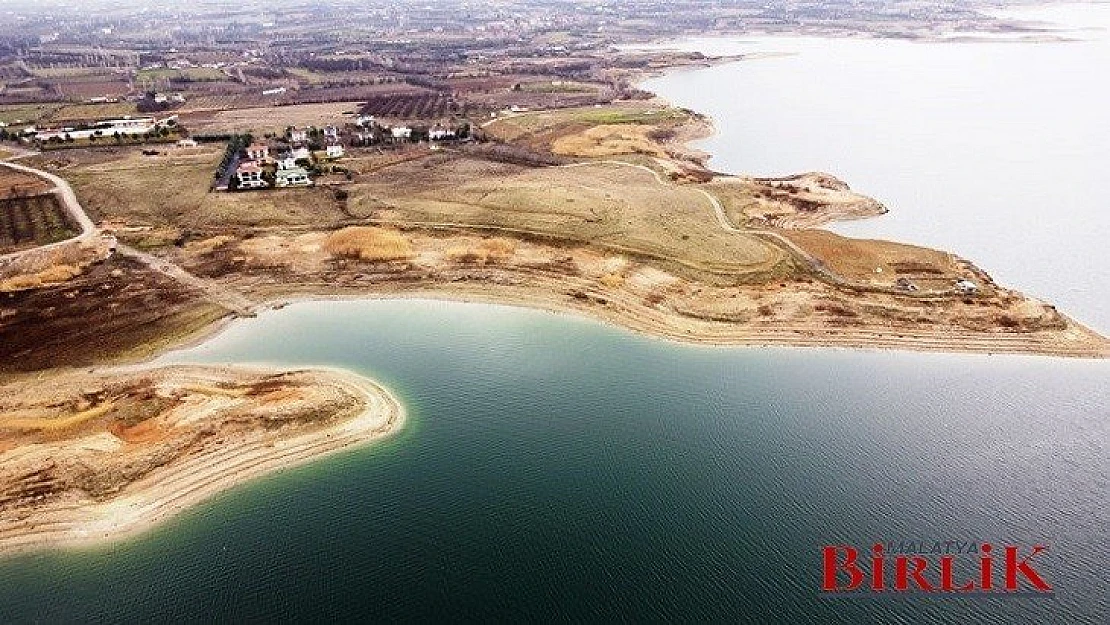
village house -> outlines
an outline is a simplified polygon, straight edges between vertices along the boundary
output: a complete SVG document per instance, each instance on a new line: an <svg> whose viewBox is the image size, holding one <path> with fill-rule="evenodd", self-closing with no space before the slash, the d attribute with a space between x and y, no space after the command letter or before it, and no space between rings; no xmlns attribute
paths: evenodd
<svg viewBox="0 0 1110 625"><path fill-rule="evenodd" d="M247 158L251 160L260 161L264 161L269 159L269 147L265 144L256 142L247 147L246 150Z"/></svg>
<svg viewBox="0 0 1110 625"><path fill-rule="evenodd" d="M307 160L311 160L312 155L310 150L306 147L302 146L298 146L293 149L291 153L294 161L303 159Z"/></svg>
<svg viewBox="0 0 1110 625"><path fill-rule="evenodd" d="M284 152L278 157L277 164L279 169L291 169L297 166L296 159L292 152Z"/></svg>
<svg viewBox="0 0 1110 625"><path fill-rule="evenodd" d="M279 169L276 173L275 183L277 187L311 186L312 182L307 171L301 167L294 166L286 169Z"/></svg>
<svg viewBox="0 0 1110 625"><path fill-rule="evenodd" d="M355 125L362 128L371 127L375 124L375 116L359 115L356 120Z"/></svg>
<svg viewBox="0 0 1110 625"><path fill-rule="evenodd" d="M335 143L326 146L326 156L329 158L340 158L344 156L344 150L342 145Z"/></svg>
<svg viewBox="0 0 1110 625"><path fill-rule="evenodd" d="M335 126L327 125L323 130L323 134L325 138L330 141L338 140L339 136L339 130Z"/></svg>
<svg viewBox="0 0 1110 625"><path fill-rule="evenodd" d="M289 141L295 143L308 142L308 131L305 129L301 129L294 127L289 130Z"/></svg>
<svg viewBox="0 0 1110 625"><path fill-rule="evenodd" d="M194 139L185 138L180 140L176 143L177 147L182 148L194 148L198 146L198 144Z"/></svg>
<svg viewBox="0 0 1110 625"><path fill-rule="evenodd" d="M429 139L434 141L439 140L447 140L456 138L456 133L454 130L442 129L434 129L429 132Z"/></svg>
<svg viewBox="0 0 1110 625"><path fill-rule="evenodd" d="M391 128L391 134L394 140L404 139L406 140L411 138L412 132L412 128L408 127L400 126Z"/></svg>
<svg viewBox="0 0 1110 625"><path fill-rule="evenodd" d="M262 176L262 168L256 163L252 161L247 161L240 164L236 170L236 175L240 189L248 189L261 188L267 185Z"/></svg>

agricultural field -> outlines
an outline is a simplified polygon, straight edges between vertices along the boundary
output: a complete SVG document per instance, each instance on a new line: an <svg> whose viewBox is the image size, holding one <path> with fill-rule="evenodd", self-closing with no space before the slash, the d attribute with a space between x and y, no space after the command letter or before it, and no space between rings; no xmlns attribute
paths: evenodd
<svg viewBox="0 0 1110 625"><path fill-rule="evenodd" d="M135 103L128 102L77 104L63 106L44 116L44 120L51 122L81 120L98 120L108 118L118 118L126 116L135 116L139 114Z"/></svg>
<svg viewBox="0 0 1110 625"><path fill-rule="evenodd" d="M0 199L11 197L20 197L40 194L52 188L52 184L43 178L6 167L0 167Z"/></svg>
<svg viewBox="0 0 1110 625"><path fill-rule="evenodd" d="M193 67L180 69L163 68L146 70L142 70L136 73L135 80L136 84L168 82L212 82L226 80L228 76L216 68Z"/></svg>
<svg viewBox="0 0 1110 625"><path fill-rule="evenodd" d="M445 93L426 92L422 93L400 93L373 95L368 97L360 112L365 115L371 115L379 118L433 120L472 116L489 112L468 102L460 101Z"/></svg>
<svg viewBox="0 0 1110 625"><path fill-rule="evenodd" d="M250 131L259 135L268 133L283 134L288 126L322 126L328 124L339 124L350 118L358 108L359 102L336 102L332 103L257 107L205 112L197 111L182 114L182 123L196 133L230 133ZM199 102L193 102L191 106L199 106Z"/></svg>
<svg viewBox="0 0 1110 625"><path fill-rule="evenodd" d="M77 235L77 229L54 194L43 194L34 196L9 198L0 200L0 254L64 240Z"/></svg>
<svg viewBox="0 0 1110 625"><path fill-rule="evenodd" d="M566 156L594 157L639 153L661 155L662 149L655 137L661 133L668 133L690 121L691 115L683 110L640 103L630 103L603 107L582 107L511 114L485 125L484 130L490 138L522 144L538 150L550 151Z"/></svg>
<svg viewBox="0 0 1110 625"><path fill-rule="evenodd" d="M49 116L64 105L57 103L35 103L33 104L22 104L0 105L0 122L11 124L19 122L34 123Z"/></svg>

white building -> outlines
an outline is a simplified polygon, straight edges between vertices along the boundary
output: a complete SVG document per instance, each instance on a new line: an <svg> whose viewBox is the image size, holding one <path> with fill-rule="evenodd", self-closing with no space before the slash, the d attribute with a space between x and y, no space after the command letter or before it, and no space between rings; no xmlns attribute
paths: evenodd
<svg viewBox="0 0 1110 625"><path fill-rule="evenodd" d="M276 172L275 183L277 187L311 186L312 182L307 171L303 168L299 167L292 167L294 168L282 169Z"/></svg>
<svg viewBox="0 0 1110 625"><path fill-rule="evenodd" d="M249 189L265 187L266 183L262 178L262 168L256 163L252 161L248 161L240 164L236 170L236 176L239 182L239 188Z"/></svg>
<svg viewBox="0 0 1110 625"><path fill-rule="evenodd" d="M454 130L442 129L434 129L429 132L429 139L434 141L439 140L447 140L456 138L456 133Z"/></svg>
<svg viewBox="0 0 1110 625"><path fill-rule="evenodd" d="M294 127L289 130L289 140L292 142L307 142L308 138L308 134L307 130Z"/></svg>
<svg viewBox="0 0 1110 625"><path fill-rule="evenodd" d="M393 127L391 130L392 137L396 140L397 139L410 139L412 134L412 127Z"/></svg>
<svg viewBox="0 0 1110 625"><path fill-rule="evenodd" d="M283 170L286 169L291 169L297 167L296 159L292 152L287 152L280 155L277 161L278 168Z"/></svg>
<svg viewBox="0 0 1110 625"><path fill-rule="evenodd" d="M245 149L247 156L250 160L261 161L269 160L269 149L267 145L262 143L253 143Z"/></svg>
<svg viewBox="0 0 1110 625"><path fill-rule="evenodd" d="M310 160L312 156L311 151L306 147L302 146L298 146L292 150L291 154L294 160L306 159Z"/></svg>
<svg viewBox="0 0 1110 625"><path fill-rule="evenodd" d="M344 156L344 150L342 145L336 144L329 144L326 148L326 156L329 158L340 158Z"/></svg>

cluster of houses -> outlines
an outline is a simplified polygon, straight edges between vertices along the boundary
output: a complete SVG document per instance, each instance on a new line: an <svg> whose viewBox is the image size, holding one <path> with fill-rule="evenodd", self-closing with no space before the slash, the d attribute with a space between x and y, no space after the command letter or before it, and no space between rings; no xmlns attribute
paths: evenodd
<svg viewBox="0 0 1110 625"><path fill-rule="evenodd" d="M309 186L313 184L311 176L305 165L313 160L314 156L310 146L309 130L292 127L287 132L288 146L277 154L272 154L270 145L263 142L256 142L244 148L246 159L239 163L234 174L240 189L256 189L271 186L264 175L270 165L274 167L273 175L273 186L280 188ZM338 159L346 154L339 140L339 130L333 126L323 128L323 136L326 143L324 153L327 159Z"/></svg>
<svg viewBox="0 0 1110 625"><path fill-rule="evenodd" d="M345 157L345 144L365 146L394 143L410 143L425 140L435 143L469 138L469 127L451 128L415 128L407 126L384 127L371 116L358 116L353 127L343 130L336 126L329 125L322 128L305 128L291 127L287 129L284 142L280 142L276 152L270 143L255 142L244 149L244 157L233 171L238 189L257 189L271 186L269 171L272 172L272 187L294 187L311 186L313 182L308 166L316 159L336 160Z"/></svg>

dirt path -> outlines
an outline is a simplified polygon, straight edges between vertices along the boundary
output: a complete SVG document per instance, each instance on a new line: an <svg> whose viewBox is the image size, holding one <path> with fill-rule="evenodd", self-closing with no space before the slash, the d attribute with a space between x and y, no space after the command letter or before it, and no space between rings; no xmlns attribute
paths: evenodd
<svg viewBox="0 0 1110 625"><path fill-rule="evenodd" d="M136 259L153 269L177 281L202 291L213 302L243 317L255 317L255 303L238 292L211 281L200 278L169 262L127 246L117 245L118 252ZM53 192L57 194L64 207L81 229L81 233L71 239L9 254L0 257L5 260L17 257L22 254L38 252L82 240L86 240L100 235L100 231L91 220L80 204L71 186L62 178L41 170L14 163L7 161L0 161L0 165L47 179L55 185ZM36 154L22 149L18 154L10 158L20 158Z"/></svg>
<svg viewBox="0 0 1110 625"><path fill-rule="evenodd" d="M255 317L257 304L233 289L224 286L213 281L204 279L190 273L181 267L173 263L124 245L119 245L117 249L118 253L131 257L143 263L152 269L182 283L202 291L210 301L231 311L241 317Z"/></svg>
<svg viewBox="0 0 1110 625"><path fill-rule="evenodd" d="M785 250L806 265L813 274L823 281L836 286L903 295L930 296L951 295L953 291L921 291L912 293L891 287L886 287L855 281L841 275L832 270L820 259L802 248L780 233L772 230L741 228L732 223L720 201L710 192L700 188L695 190L702 194L710 204L720 227L730 233L753 235L760 237ZM615 160L603 160L562 165L563 169L603 164L632 168L651 173L659 184L665 186L670 184L659 172L647 166Z"/></svg>

